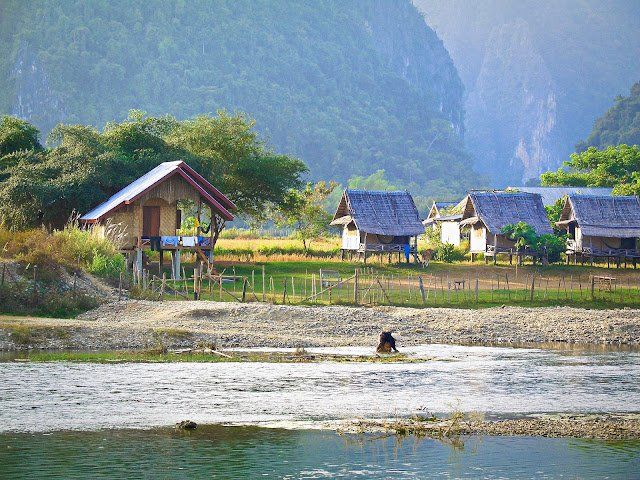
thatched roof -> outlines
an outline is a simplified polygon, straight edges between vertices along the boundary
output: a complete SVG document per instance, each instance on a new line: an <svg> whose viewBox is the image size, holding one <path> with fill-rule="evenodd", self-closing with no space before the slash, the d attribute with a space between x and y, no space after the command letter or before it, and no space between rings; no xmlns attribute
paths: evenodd
<svg viewBox="0 0 640 480"><path fill-rule="evenodd" d="M580 227L583 235L616 238L625 238L640 237L640 202L636 196L607 196L585 195L569 195L562 212L558 226L564 226L574 222Z"/></svg>
<svg viewBox="0 0 640 480"><path fill-rule="evenodd" d="M508 187L506 191L513 191L529 193L537 193L541 195L543 204L545 206L551 206L558 200L563 198L568 195L575 194L593 195L604 196L612 195L612 188L608 187L567 187L563 186L557 187L523 187Z"/></svg>
<svg viewBox="0 0 640 480"><path fill-rule="evenodd" d="M461 224L466 225L482 222L491 234L501 234L502 227L520 222L528 223L538 234L548 234L553 233L551 226L547 218L545 209L540 195L531 193L487 192L472 192L468 195Z"/></svg>
<svg viewBox="0 0 640 480"><path fill-rule="evenodd" d="M346 189L330 225L346 225L353 222L359 230L368 233L392 236L412 236L424 233L424 227L420 221L418 212L411 195L404 191L368 191Z"/></svg>
<svg viewBox="0 0 640 480"><path fill-rule="evenodd" d="M462 212L466 200L466 196L464 199L458 202L454 202L434 201L427 217L422 223L426 226L430 225L437 221L456 221L462 218Z"/></svg>

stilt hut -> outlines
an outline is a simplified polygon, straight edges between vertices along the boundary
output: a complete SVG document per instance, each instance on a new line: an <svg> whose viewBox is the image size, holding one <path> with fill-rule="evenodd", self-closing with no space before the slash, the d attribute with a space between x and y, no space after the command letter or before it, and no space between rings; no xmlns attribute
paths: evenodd
<svg viewBox="0 0 640 480"><path fill-rule="evenodd" d="M346 189L343 195L330 225L342 225L342 243L341 247L342 259L346 253L351 257L355 254L366 262L367 256L371 254L388 255L390 260L395 253L400 261L404 256L408 263L411 257L417 262L417 236L424 233L424 227L421 223L417 209L411 195L405 191L367 191Z"/></svg>
<svg viewBox="0 0 640 480"><path fill-rule="evenodd" d="M569 195L566 199L560 219L556 224L561 228L565 229L568 235L567 246L567 263L572 257L574 262L589 260L591 264L594 258L606 258L608 264L612 259L619 266L621 261L633 260L634 268L640 255L638 247L638 240L640 236L640 203L638 197L633 196Z"/></svg>
<svg viewBox="0 0 640 480"><path fill-rule="evenodd" d="M478 191L469 193L466 200L461 222L461 227L466 226L470 228L470 251L473 259L474 255L478 253L484 254L486 263L490 257L496 262L497 254L508 254L511 262L514 254L520 258L524 256L531 256L535 259L537 252L517 250L514 242L502 233L502 229L508 225L523 222L528 224L539 234L553 234L540 194L517 192L484 192Z"/></svg>
<svg viewBox="0 0 640 480"><path fill-rule="evenodd" d="M182 161L162 163L115 194L80 218L81 223L92 226L97 233L113 240L123 252L129 254L130 262L135 264L140 272L143 262L143 250L158 250L160 254L160 265L162 265L164 251L170 251L172 255L172 275L176 278L180 278L180 251L185 250L195 251L202 261L211 261L213 246L226 221L234 219L231 213L236 207L230 200L192 168ZM199 225L191 235L176 235L184 213L177 206L180 200L190 200L197 206L196 216ZM209 228L203 227L203 207L209 207Z"/></svg>
<svg viewBox="0 0 640 480"><path fill-rule="evenodd" d="M465 199L460 202L434 202L429 212L428 216L423 222L425 229L431 228L436 229L439 225L440 229L440 242L447 243L456 246L460 245L462 238L460 226L460 222L462 218L462 211Z"/></svg>

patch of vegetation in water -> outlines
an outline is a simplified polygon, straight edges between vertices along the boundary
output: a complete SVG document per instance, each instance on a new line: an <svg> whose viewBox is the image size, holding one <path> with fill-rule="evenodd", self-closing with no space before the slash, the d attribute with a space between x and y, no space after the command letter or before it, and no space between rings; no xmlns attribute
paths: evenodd
<svg viewBox="0 0 640 480"><path fill-rule="evenodd" d="M236 351L220 352L216 351L196 350L190 351L184 350L174 351L152 350L93 351L39 351L31 352L21 361L38 362L111 363L171 363L178 362L223 363L233 362L302 363L336 362L345 363L419 363L430 359L410 357L404 354L380 355L367 356L363 355L317 354L300 350L293 352L268 352Z"/></svg>

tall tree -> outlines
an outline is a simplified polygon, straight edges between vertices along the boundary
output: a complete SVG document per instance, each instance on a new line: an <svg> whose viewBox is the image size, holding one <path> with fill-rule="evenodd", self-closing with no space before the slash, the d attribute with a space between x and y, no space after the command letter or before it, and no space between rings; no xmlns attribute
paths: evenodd
<svg viewBox="0 0 640 480"><path fill-rule="evenodd" d="M542 186L566 185L564 186L614 187L614 194L640 194L640 147L623 145L611 146L600 150L595 147L590 147L585 152L571 154L569 161L564 162L563 167L554 172L548 172L541 175Z"/></svg>

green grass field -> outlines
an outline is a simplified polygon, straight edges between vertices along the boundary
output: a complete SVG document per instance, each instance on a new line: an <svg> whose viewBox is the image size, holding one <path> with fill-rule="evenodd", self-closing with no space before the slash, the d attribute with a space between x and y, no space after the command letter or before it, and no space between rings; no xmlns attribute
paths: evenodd
<svg viewBox="0 0 640 480"><path fill-rule="evenodd" d="M535 306L565 305L588 308L640 307L640 270L567 265L533 266L486 265L482 262L447 264L433 262L426 268L411 264L370 263L366 267L361 263L309 260L250 262L216 262L216 269L224 276L223 289L214 281L204 278L200 291L200 298L221 301L238 301L242 299L243 286L246 280L245 301L264 301L280 304L355 304L353 275L358 271L358 305L384 305L477 308L506 305ZM164 299L193 299L193 278L177 282L167 281ZM338 272L342 284L327 290L320 284L320 269ZM609 292L608 285L595 287L592 296L590 279L592 275L614 278ZM134 291L136 295L157 298L161 281L157 278L153 283L154 293ZM192 275L192 268L187 268L187 275ZM318 292L316 297L308 298Z"/></svg>

